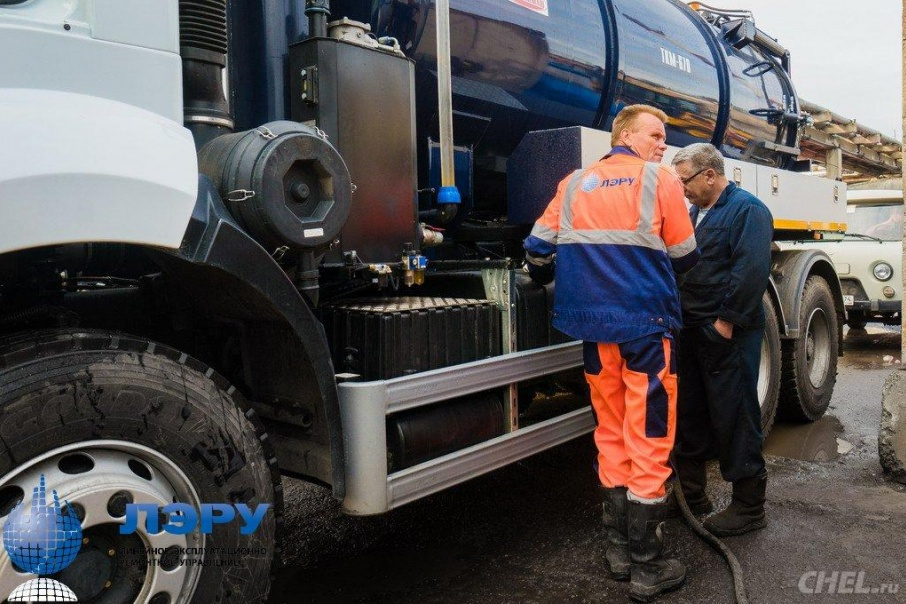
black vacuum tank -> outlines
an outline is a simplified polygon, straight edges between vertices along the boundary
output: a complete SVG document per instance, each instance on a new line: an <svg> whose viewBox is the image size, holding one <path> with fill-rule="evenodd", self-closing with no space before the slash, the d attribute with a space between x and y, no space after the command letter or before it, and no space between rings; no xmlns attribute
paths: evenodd
<svg viewBox="0 0 906 604"><path fill-rule="evenodd" d="M454 101L454 131L457 145L474 146L476 162L493 165L493 158L506 158L528 131L579 125L607 130L622 106L644 102L661 108L669 114L668 143L677 146L711 141L729 157L781 166L792 154L788 148L796 146L797 126L789 117L799 114L795 91L780 61L755 45L740 44L739 37L707 22L685 3L674 0L451 0L451 49ZM417 127L420 137L436 137L435 8L431 0L334 0L331 4L332 19L346 16L370 23L376 35L397 37L405 53L416 61L416 97L420 101Z"/></svg>

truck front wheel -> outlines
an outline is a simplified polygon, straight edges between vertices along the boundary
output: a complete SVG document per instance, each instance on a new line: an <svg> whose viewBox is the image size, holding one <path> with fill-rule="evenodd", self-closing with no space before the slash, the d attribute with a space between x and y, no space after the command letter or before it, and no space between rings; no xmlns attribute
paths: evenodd
<svg viewBox="0 0 906 604"><path fill-rule="evenodd" d="M31 510L33 489L43 482L49 504L55 490L62 505L81 521L81 543L73 561L49 577L68 587L81 604L228 604L263 603L267 600L277 527L283 508L276 462L259 421L238 392L210 369L182 353L140 338L95 331L66 330L14 336L0 341L0 522L6 527L16 504ZM243 536L241 514L232 522L217 522L206 528L186 511L175 515L180 527L196 526L190 531L169 530L174 516L160 513L149 519L145 515L176 502L198 509L205 504L220 504L219 512L228 517L231 509L264 511L256 531ZM36 575L24 573L5 553L0 558L0 602ZM143 506L135 532L119 534L136 508L126 509L130 503Z"/></svg>
<svg viewBox="0 0 906 604"><path fill-rule="evenodd" d="M826 281L821 276L813 275L807 280L803 289L799 314L799 336L793 340L783 341L783 368L781 398L784 415L790 419L801 421L814 421L823 416L830 402L836 379L838 348L838 322L832 293Z"/></svg>

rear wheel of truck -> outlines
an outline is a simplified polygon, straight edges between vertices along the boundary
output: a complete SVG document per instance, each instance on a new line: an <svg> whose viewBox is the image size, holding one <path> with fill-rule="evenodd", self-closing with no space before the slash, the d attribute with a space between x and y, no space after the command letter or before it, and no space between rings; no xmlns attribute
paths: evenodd
<svg viewBox="0 0 906 604"><path fill-rule="evenodd" d="M783 362L781 396L782 409L784 416L795 421L814 421L823 416L830 402L836 379L838 351L838 323L833 297L829 286L822 277L814 275L809 277L803 289L799 315L800 334L796 339L783 342Z"/></svg>
<svg viewBox="0 0 906 604"><path fill-rule="evenodd" d="M82 543L73 561L51 577L69 588L81 604L226 604L265 603L276 549L276 532L282 516L282 492L276 463L261 424L239 393L209 368L176 350L136 337L97 331L66 330L17 335L0 340L0 523L6 524L15 505L30 498L43 476L49 503L55 490L61 503L81 521ZM126 521L126 504L145 504L152 509L177 502L198 508L201 503L245 504L254 510L262 503L270 506L256 532L242 536L239 514L232 523L214 524L208 535L197 527L185 535L147 527L144 513L140 514L137 531L122 536L118 530ZM0 558L0 602L35 575L21 573L5 554Z"/></svg>
<svg viewBox="0 0 906 604"><path fill-rule="evenodd" d="M773 425L776 416L781 382L781 360L782 354L778 319L769 295L765 292L762 302L765 314L765 325L761 348L761 354L757 387L758 399L761 411L763 435L767 436Z"/></svg>

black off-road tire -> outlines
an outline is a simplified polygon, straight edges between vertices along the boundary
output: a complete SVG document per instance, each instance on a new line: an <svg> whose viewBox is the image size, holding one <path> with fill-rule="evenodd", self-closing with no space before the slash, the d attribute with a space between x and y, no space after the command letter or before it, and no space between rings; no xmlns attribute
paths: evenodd
<svg viewBox="0 0 906 604"><path fill-rule="evenodd" d="M767 436L773 426L777 413L779 394L781 385L782 353L778 318L770 299L769 295L765 292L762 302L765 314L765 324L762 347L762 359L761 368L768 373L765 377L766 383L763 395L759 393L761 400L759 400L761 411L763 436ZM759 382L763 379L759 375Z"/></svg>
<svg viewBox="0 0 906 604"><path fill-rule="evenodd" d="M803 290L799 314L799 336L794 340L783 340L783 364L781 388L781 411L784 418L793 421L814 421L823 416L829 405L836 380L838 352L838 320L832 293L826 281L821 276L813 275L807 280Z"/></svg>
<svg viewBox="0 0 906 604"><path fill-rule="evenodd" d="M165 455L183 471L203 503L272 504L258 531L246 536L240 534L240 521L216 525L205 547L264 549L265 555L241 556L241 566L205 565L200 573L191 604L265 604L269 590L273 560L279 557L277 540L283 513L282 489L277 464L261 422L237 390L207 366L169 347L136 337L89 330L56 330L11 336L0 340L0 476L53 449L86 441L111 440L135 442ZM206 553L205 561L237 557Z"/></svg>

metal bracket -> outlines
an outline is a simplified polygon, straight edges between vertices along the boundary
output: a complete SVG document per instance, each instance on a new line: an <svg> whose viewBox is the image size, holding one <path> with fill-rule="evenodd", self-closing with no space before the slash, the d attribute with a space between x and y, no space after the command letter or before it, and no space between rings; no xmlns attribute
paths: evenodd
<svg viewBox="0 0 906 604"><path fill-rule="evenodd" d="M274 133L265 126L261 126L256 129L256 133L263 137L264 139L268 140L272 140L278 137Z"/></svg>
<svg viewBox="0 0 906 604"><path fill-rule="evenodd" d="M515 306L515 284L514 271L508 268L487 268L481 270L486 298L496 303L501 312L502 353L507 354L516 351L517 345ZM513 431L519 428L518 417L518 389L515 383L510 383L504 395L504 403L507 415L507 431Z"/></svg>
<svg viewBox="0 0 906 604"><path fill-rule="evenodd" d="M300 79L301 88L300 95L303 102L312 105L317 105L319 102L318 66L309 66L300 71L301 81Z"/></svg>
<svg viewBox="0 0 906 604"><path fill-rule="evenodd" d="M231 202L241 202L251 198L255 196L255 191L242 189L231 191L227 194L227 200Z"/></svg>

